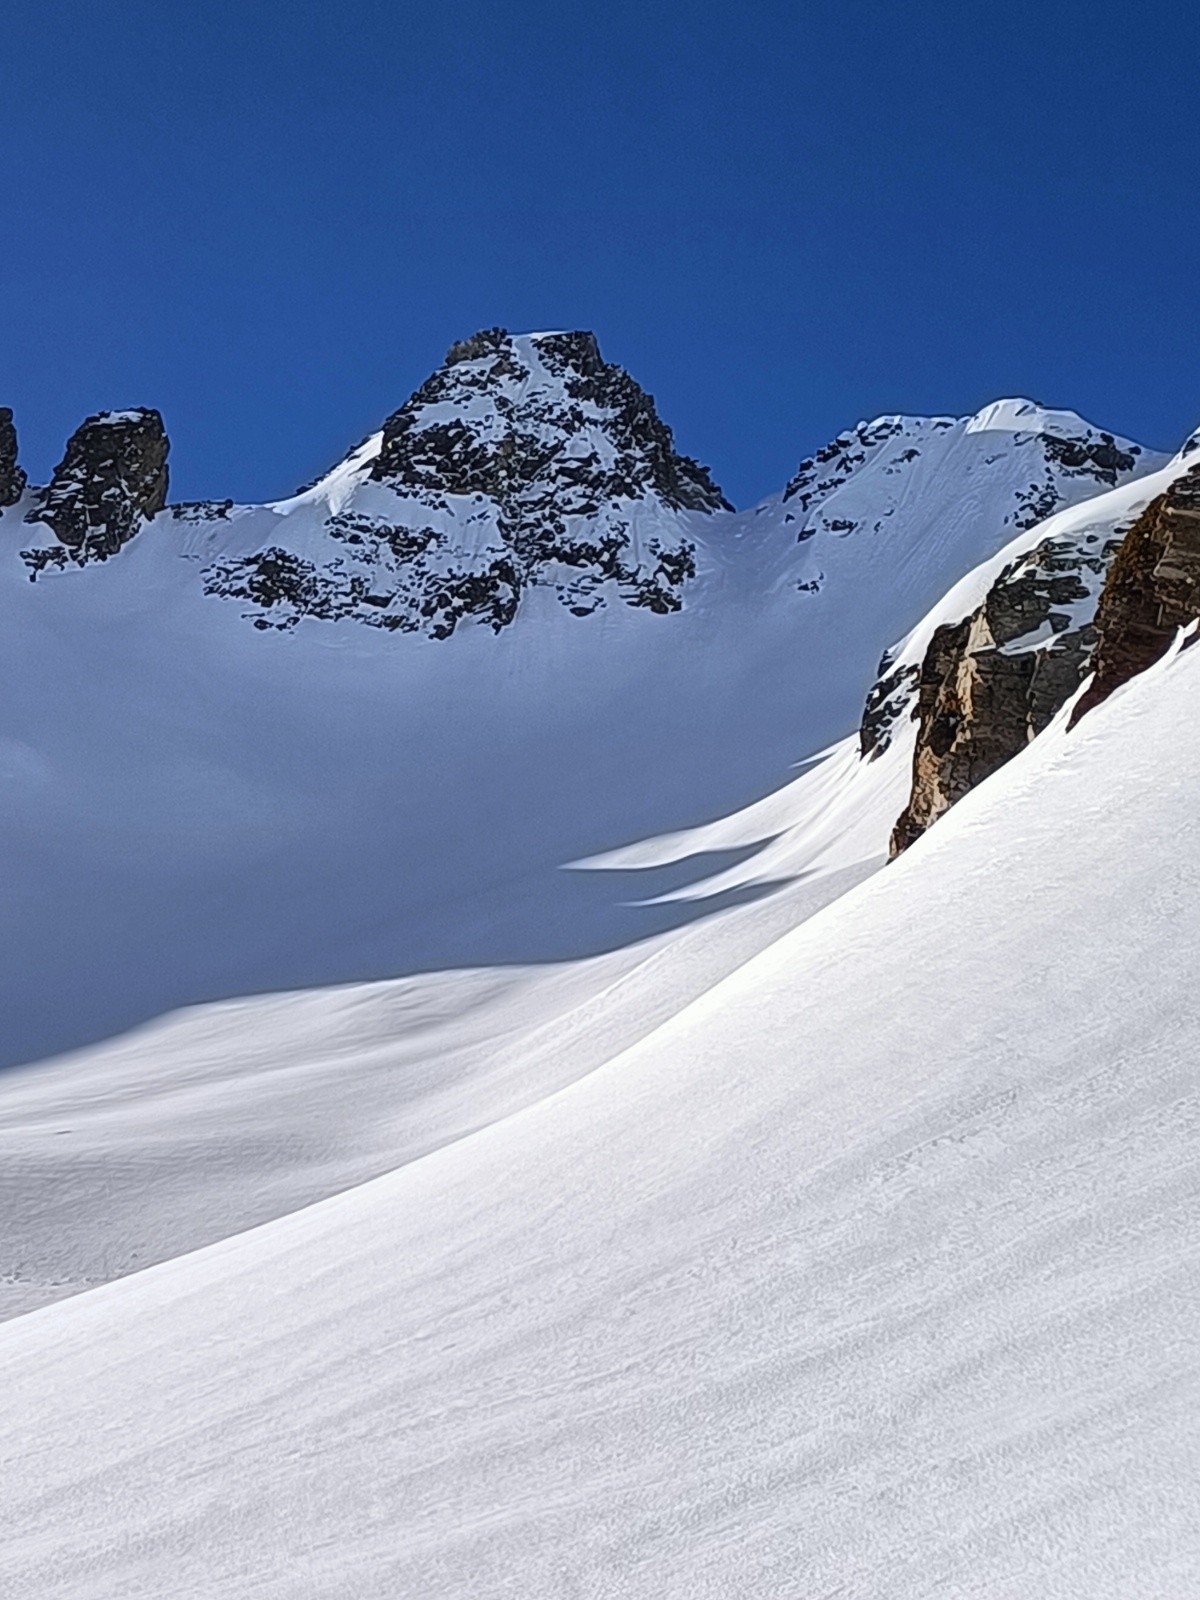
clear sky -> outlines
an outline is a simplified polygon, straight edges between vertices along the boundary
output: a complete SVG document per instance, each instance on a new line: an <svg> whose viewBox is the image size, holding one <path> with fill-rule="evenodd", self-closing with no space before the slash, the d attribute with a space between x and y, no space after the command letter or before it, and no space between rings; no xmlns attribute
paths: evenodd
<svg viewBox="0 0 1200 1600"><path fill-rule="evenodd" d="M1200 419L1200 115L1200 9L1191 3L1042 0L793 0L454 0L7 0L0 50L0 402L14 406L26 465L42 481L81 417L101 407L157 404L171 432L174 496L275 497L318 473L408 396L452 341L482 326L585 327L654 394L682 449L705 460L738 505L780 488L801 456L856 419L887 411L968 412L1000 394L1027 393L1158 446L1173 447Z"/></svg>

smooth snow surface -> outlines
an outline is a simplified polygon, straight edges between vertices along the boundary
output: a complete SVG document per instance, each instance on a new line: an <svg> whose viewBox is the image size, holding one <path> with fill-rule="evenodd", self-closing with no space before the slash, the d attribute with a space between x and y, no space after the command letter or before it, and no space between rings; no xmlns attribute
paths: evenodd
<svg viewBox="0 0 1200 1600"><path fill-rule="evenodd" d="M622 949L572 963L465 969L368 984L238 1000L187 1010L115 1041L0 1082L0 1138L4 1224L0 1317L13 1314L247 1228L420 1156L571 1083L646 1033L870 871L906 790L908 748L887 765L859 763L856 741L849 741L777 794L723 821L581 864L575 870L622 882L626 873L667 887L657 899L686 913L694 895L721 896L725 910ZM717 877L698 890L692 881L701 861Z"/></svg>
<svg viewBox="0 0 1200 1600"><path fill-rule="evenodd" d="M653 1596L1189 1597L1200 1584L1200 1292L1196 952L1200 936L1200 739L1194 733L1200 650L1151 671L1063 737L1061 723L961 804L901 860L769 947L645 1038L555 1095L357 1190L252 1232L9 1323L0 1332L0 1433L6 1445L0 1572L4 1593L48 1597Z"/></svg>
<svg viewBox="0 0 1200 1600"><path fill-rule="evenodd" d="M286 502L195 522L159 516L110 562L26 580L24 502L0 518L0 660L7 692L0 699L0 936L0 1066L76 1052L0 1078L0 1317L18 1312L237 1232L384 1172L538 1100L633 1042L880 863L907 785L910 741L861 770L852 737L881 652L964 571L1008 540L1046 463L1038 435L985 426L978 419L879 419L828 451L814 482L748 513L687 516L700 569L677 616L618 606L578 619L536 588L504 632L466 626L444 641L311 620L285 635L249 626L237 603L203 595L197 573L214 551L278 541L313 554L329 513L392 492L363 478L380 445L375 435L312 489ZM1074 500L1098 487L1088 475L1057 474L1057 493ZM1054 418L1065 431L1094 434L1079 418ZM182 1005L220 1002L154 1022Z"/></svg>
<svg viewBox="0 0 1200 1600"><path fill-rule="evenodd" d="M392 490L368 478L379 436L289 501L156 517L111 561L25 580L23 502L0 516L0 938L0 1385L0 1594L49 1600L574 1597L1191 1597L1200 1591L1200 1353L1197 1349L1195 998L1199 650L1176 654L1063 735L1063 719L885 872L877 872L909 781L914 726L902 715L881 758L861 762L854 730L885 646L917 660L934 625L972 610L1002 565L1056 528L1077 539L1113 532L1180 467L1140 453L1132 481L1035 526L1047 498L1074 506L1101 485L1042 447L1041 436L1105 441L1074 415L1005 400L969 419L880 418L838 438L778 497L747 513L668 513L698 564L677 615L611 604L578 618L535 581L500 634L464 625L445 641L308 618L286 633L251 627L237 601L203 593L205 563L274 544L321 562L331 514L384 515ZM647 500L637 538L669 515Z"/></svg>

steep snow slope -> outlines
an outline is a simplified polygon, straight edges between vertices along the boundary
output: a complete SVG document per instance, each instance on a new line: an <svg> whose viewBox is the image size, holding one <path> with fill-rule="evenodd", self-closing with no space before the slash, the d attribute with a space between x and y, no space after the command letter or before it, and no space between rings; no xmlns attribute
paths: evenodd
<svg viewBox="0 0 1200 1600"><path fill-rule="evenodd" d="M1185 652L1135 681L1063 738L1060 724L963 802L893 867L852 891L584 1080L391 1176L265 1227L0 1328L0 1433L7 1447L0 1572L11 1593L48 1597L466 1595L747 1595L1188 1597L1200 1582L1200 1361L1196 1058L1200 1013L1193 979L1200 932L1200 744L1191 710L1200 689L1200 652Z"/></svg>

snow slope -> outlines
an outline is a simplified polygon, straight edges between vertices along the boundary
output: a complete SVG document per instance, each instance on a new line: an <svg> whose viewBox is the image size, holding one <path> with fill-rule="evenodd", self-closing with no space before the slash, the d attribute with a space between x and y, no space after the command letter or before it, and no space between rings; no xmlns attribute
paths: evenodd
<svg viewBox="0 0 1200 1600"><path fill-rule="evenodd" d="M724 909L605 954L576 961L461 969L381 982L241 999L186 1010L110 1042L0 1081L1 1318L195 1248L387 1171L501 1118L576 1080L637 1039L878 865L880 845L906 792L904 761L863 768L851 739L775 795L717 822L576 866L607 880L649 879L665 912L686 916L697 894ZM697 886L701 870L716 876Z"/></svg>
<svg viewBox="0 0 1200 1600"><path fill-rule="evenodd" d="M837 442L781 496L746 514L674 509L648 490L643 510L665 538L693 544L697 576L682 583L682 611L671 616L619 602L573 617L549 571L523 589L519 617L500 631L461 623L449 640L295 615L295 606L254 604L204 591L212 569L279 546L323 572L349 559L330 517L377 515L384 495L403 533L403 494L370 476L377 458L370 441L312 490L276 506L158 516L110 561L30 576L20 556L34 491L0 516L0 676L0 939L12 957L0 966L0 1065L49 1057L195 1001L465 967L550 962L604 953L719 908L721 900L653 902L665 881L563 872L566 863L723 817L782 788L801 763L854 730L882 648L908 630L957 577L1000 546L1036 501L1085 499L1109 468L1070 465L1046 453L1064 417L1011 401L971 419L880 419ZM467 562L466 542L502 521L487 496L471 512L449 496L444 516L457 530L443 554ZM558 413L535 382L504 377L492 403ZM489 435L470 386L457 397L459 423ZM440 426L419 393L410 404L426 438ZM1074 418L1080 449L1112 440ZM1116 442L1134 474L1158 459ZM589 461L602 455L597 421L584 419ZM442 376L461 384L477 363L455 361ZM258 630L264 610L290 627ZM563 424L561 451L578 443Z"/></svg>
<svg viewBox="0 0 1200 1600"><path fill-rule="evenodd" d="M395 491L370 477L382 435L309 490L275 506L156 518L109 562L27 578L18 553L33 492L0 520L0 657L7 687L0 709L0 936L0 1058L6 1063L73 1053L0 1080L0 1315L11 1314L244 1229L405 1163L543 1098L630 1044L878 864L907 787L908 745L863 771L851 741L796 775L855 727L880 649L1027 514L1031 495L1073 499L1098 487L1090 471L1047 458L1045 439L1106 440L1078 419L1007 401L973 419L885 419L858 427L780 496L743 515L646 507L695 539L698 569L675 616L614 603L580 619L561 607L553 583L529 585L515 623L499 631L462 625L444 641L307 617L286 631L248 627L241 603L203 593L207 564L280 543L318 562L330 517L378 509ZM493 403L544 410L545 380L505 378ZM489 413L468 387L461 414L487 434ZM189 1004L216 1001L103 1044L95 1042ZM587 451L604 455L591 418Z"/></svg>
<svg viewBox="0 0 1200 1600"><path fill-rule="evenodd" d="M49 1597L228 1596L795 1596L1192 1597L1200 1584L1200 1375L1196 1055L1200 1029L1194 974L1200 927L1198 651L1164 661L1063 736L1062 722L971 795L895 865L838 899L651 1032L560 1092L351 1193L0 1327L0 1436L6 1441L0 1573L6 1593Z"/></svg>

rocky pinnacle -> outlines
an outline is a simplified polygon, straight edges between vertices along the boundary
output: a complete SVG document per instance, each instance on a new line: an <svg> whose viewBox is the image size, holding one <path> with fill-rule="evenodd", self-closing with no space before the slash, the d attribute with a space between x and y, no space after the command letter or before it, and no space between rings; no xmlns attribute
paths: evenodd
<svg viewBox="0 0 1200 1600"><path fill-rule="evenodd" d="M163 508L167 496L169 442L158 410L139 408L89 417L69 439L65 455L37 506L27 514L26 521L46 524L76 562L106 558L116 553L138 530L142 522Z"/></svg>
<svg viewBox="0 0 1200 1600"><path fill-rule="evenodd" d="M0 509L15 504L23 492L26 484L26 474L18 464L18 445L12 410L7 407L0 407Z"/></svg>

